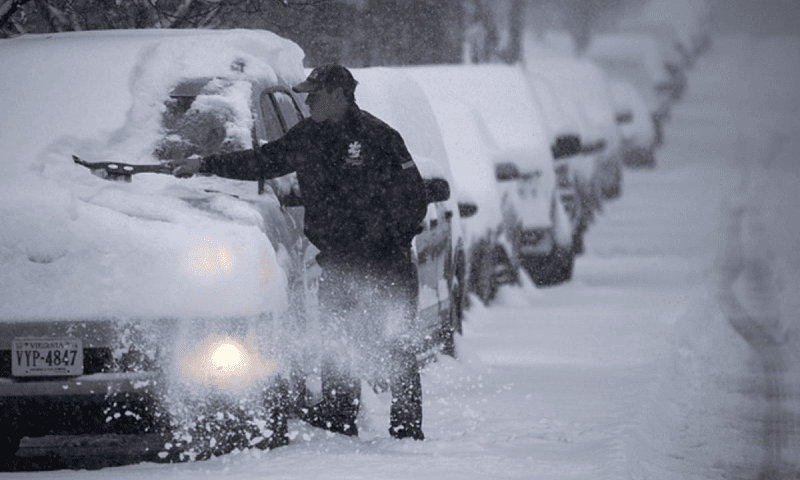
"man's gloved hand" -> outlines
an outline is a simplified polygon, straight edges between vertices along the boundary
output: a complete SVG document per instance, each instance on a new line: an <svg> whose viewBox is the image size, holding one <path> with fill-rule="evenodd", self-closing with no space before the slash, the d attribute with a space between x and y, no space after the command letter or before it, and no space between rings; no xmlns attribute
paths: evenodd
<svg viewBox="0 0 800 480"><path fill-rule="evenodd" d="M167 164L172 170L173 175L179 178L188 178L198 173L201 167L202 157L196 155L185 159L174 159L167 162Z"/></svg>

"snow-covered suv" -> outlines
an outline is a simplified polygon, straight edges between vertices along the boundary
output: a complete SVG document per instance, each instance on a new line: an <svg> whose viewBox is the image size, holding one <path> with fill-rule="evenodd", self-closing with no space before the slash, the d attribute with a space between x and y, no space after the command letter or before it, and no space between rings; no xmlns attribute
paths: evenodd
<svg viewBox="0 0 800 480"><path fill-rule="evenodd" d="M46 149L2 137L2 162L9 167L0 182L0 395L0 455L12 456L23 436L112 433L163 435L163 451L153 452L169 460L223 453L233 448L274 447L287 441L273 415L278 408L290 411L304 405L312 345L317 270L314 248L302 234L302 208L292 206L296 184L290 175L261 185L206 176L178 180L170 175L143 174L130 177L123 165L153 164L159 171L160 159L248 148L277 138L306 114L303 101L290 88L305 78L300 47L267 31L181 31L93 32L21 37L0 43L0 61L15 68L0 77L3 92L18 92L14 101L0 100L8 116L31 122L30 130L39 131ZM420 316L427 352L452 351L454 328L448 294L434 291L435 302ZM52 103L66 109L36 113L39 104L24 101L27 87L43 83L57 92ZM420 283L421 298L428 294L427 284L451 285L452 265ZM432 201L446 200L447 183L428 177ZM82 75L66 88L58 81L67 64ZM416 251L428 253L427 240L441 242L438 235L417 237ZM95 176L69 158L75 153L94 165ZM427 229L451 219L426 218ZM110 131L102 132L96 115L104 116ZM90 134L79 123L84 121L98 129Z"/></svg>

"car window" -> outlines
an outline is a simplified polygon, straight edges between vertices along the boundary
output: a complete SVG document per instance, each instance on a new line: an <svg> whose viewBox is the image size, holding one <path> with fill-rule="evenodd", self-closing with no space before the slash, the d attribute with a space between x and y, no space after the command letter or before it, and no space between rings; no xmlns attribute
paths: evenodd
<svg viewBox="0 0 800 480"><path fill-rule="evenodd" d="M278 139L286 132L274 99L274 95L269 92L265 92L261 97L261 106L262 116L266 132L266 141L272 141Z"/></svg>
<svg viewBox="0 0 800 480"><path fill-rule="evenodd" d="M297 105L292 97L288 94L284 92L274 92L273 95L274 100L284 120L286 129L289 129L302 120L302 115Z"/></svg>
<svg viewBox="0 0 800 480"><path fill-rule="evenodd" d="M226 138L226 130L225 125L227 114L224 110L202 110L191 107L197 97L180 97L171 97L165 104L166 108L162 120L165 135L156 149L156 156L161 159L180 158L186 158L195 154L203 156L224 151L223 144Z"/></svg>
<svg viewBox="0 0 800 480"><path fill-rule="evenodd" d="M252 147L252 136L247 125L253 123L249 110L241 108L239 99L249 94L251 87L248 81L227 81L223 79L193 79L180 84L171 92L170 97L165 103L165 108L162 118L163 136L156 149L155 155L161 159L178 158L186 158L192 155L206 156L211 154L231 152Z"/></svg>
<svg viewBox="0 0 800 480"><path fill-rule="evenodd" d="M259 139L260 144L278 139L288 130L304 118L297 104L289 93L284 91L266 91L261 95L260 106L266 135L266 139ZM295 173L266 181L277 195L285 201L288 196L292 194L300 196ZM259 194L263 193L265 181L261 179L258 186Z"/></svg>
<svg viewBox="0 0 800 480"><path fill-rule="evenodd" d="M289 129L299 122L303 118L300 110L294 100L288 93L280 91L269 91L261 95L261 108L266 130L267 137L266 140L271 141L281 137Z"/></svg>

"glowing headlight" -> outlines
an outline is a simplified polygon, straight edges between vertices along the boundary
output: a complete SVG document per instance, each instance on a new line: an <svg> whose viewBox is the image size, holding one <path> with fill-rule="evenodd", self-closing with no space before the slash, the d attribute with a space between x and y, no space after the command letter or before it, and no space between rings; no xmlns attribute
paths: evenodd
<svg viewBox="0 0 800 480"><path fill-rule="evenodd" d="M182 375L185 379L195 383L214 385L223 389L236 389L250 386L272 375L279 368L279 363L275 358L267 359L261 355L254 339L250 336L243 338L235 338L225 335L212 334L203 341L197 344L179 358L179 364Z"/></svg>
<svg viewBox="0 0 800 480"><path fill-rule="evenodd" d="M207 239L202 242L192 247L187 258L187 268L195 277L212 279L224 276L232 271L234 264L234 259L233 252L224 245L219 245Z"/></svg>
<svg viewBox="0 0 800 480"><path fill-rule="evenodd" d="M219 371L229 372L241 368L246 368L246 366L243 353L234 345L228 343L224 343L216 348L211 357L211 362L214 368Z"/></svg>

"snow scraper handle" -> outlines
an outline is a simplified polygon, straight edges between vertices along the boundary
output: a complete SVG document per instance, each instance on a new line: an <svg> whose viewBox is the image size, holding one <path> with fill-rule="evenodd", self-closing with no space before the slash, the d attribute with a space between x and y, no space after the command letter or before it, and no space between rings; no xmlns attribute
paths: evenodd
<svg viewBox="0 0 800 480"><path fill-rule="evenodd" d="M105 179L130 182L131 180L131 175L139 173L153 173L172 174L172 168L166 165L159 164L143 165L135 165L116 162L87 162L74 155L72 157L75 163L82 165L90 169L93 174Z"/></svg>

